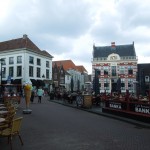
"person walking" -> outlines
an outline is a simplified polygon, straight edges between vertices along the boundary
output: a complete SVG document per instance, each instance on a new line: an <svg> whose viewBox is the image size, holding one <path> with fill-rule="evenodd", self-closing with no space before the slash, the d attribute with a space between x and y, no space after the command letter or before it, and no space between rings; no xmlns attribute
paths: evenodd
<svg viewBox="0 0 150 150"><path fill-rule="evenodd" d="M44 91L43 90L40 86L37 92L38 98L38 103L41 103L41 100L44 93Z"/></svg>
<svg viewBox="0 0 150 150"><path fill-rule="evenodd" d="M31 103L33 103L35 94L34 90L32 90L31 94L31 98L30 99Z"/></svg>

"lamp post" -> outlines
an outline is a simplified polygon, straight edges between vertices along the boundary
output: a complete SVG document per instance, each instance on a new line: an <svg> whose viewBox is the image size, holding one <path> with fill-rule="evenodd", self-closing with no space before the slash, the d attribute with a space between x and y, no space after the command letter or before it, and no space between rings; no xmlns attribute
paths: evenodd
<svg viewBox="0 0 150 150"><path fill-rule="evenodd" d="M2 71L3 59L0 59L1 65L1 85L2 83Z"/></svg>
<svg viewBox="0 0 150 150"><path fill-rule="evenodd" d="M2 69L3 61L5 60L1 59L0 58L1 66L1 97L2 95L2 91L3 93L2 88Z"/></svg>

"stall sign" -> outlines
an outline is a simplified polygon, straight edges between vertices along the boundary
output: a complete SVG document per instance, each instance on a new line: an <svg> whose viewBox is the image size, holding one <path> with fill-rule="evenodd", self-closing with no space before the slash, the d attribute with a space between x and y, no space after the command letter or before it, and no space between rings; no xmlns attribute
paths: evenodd
<svg viewBox="0 0 150 150"><path fill-rule="evenodd" d="M135 112L141 113L150 114L150 106L140 105L136 105L135 108Z"/></svg>
<svg viewBox="0 0 150 150"><path fill-rule="evenodd" d="M122 109L121 104L122 103L110 102L109 105L110 108L121 109Z"/></svg>

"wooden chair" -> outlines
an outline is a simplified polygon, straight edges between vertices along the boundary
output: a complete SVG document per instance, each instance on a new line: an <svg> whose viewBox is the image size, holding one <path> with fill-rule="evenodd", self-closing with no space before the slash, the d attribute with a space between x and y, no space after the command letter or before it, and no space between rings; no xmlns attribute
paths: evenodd
<svg viewBox="0 0 150 150"><path fill-rule="evenodd" d="M22 139L20 135L21 122L22 122L23 117L20 117L13 119L11 127L5 129L1 131L0 132L0 137L8 137L8 143L10 143L11 150L12 150L12 140L13 136L14 136L18 135L21 143L23 146L23 142Z"/></svg>

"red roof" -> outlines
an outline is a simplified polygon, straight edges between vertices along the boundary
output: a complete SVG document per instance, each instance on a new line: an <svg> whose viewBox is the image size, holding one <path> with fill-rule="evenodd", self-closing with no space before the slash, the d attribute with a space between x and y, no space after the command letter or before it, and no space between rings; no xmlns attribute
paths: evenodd
<svg viewBox="0 0 150 150"><path fill-rule="evenodd" d="M56 64L59 68L61 65L63 65L64 70L72 69L76 69L76 67L74 63L73 64L72 60L62 60L58 61L53 61L53 67L56 62Z"/></svg>
<svg viewBox="0 0 150 150"><path fill-rule="evenodd" d="M87 70L83 67L85 66L80 65L82 66L76 66L76 69L81 72L84 73L82 72L87 72Z"/></svg>
<svg viewBox="0 0 150 150"><path fill-rule="evenodd" d="M62 60L58 61L53 61L53 67L55 63L59 68L61 65L62 65L65 71L70 69L74 69L79 71L82 72L86 71L87 72L85 68L83 67L85 66L77 66L71 61L73 60Z"/></svg>

